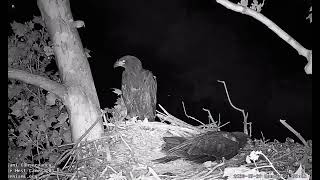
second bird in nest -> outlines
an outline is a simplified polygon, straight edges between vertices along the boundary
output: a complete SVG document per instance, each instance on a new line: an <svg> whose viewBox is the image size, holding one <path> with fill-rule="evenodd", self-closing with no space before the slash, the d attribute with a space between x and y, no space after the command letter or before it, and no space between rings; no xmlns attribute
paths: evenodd
<svg viewBox="0 0 320 180"><path fill-rule="evenodd" d="M207 161L211 161L220 160L224 158L228 160L237 155L239 150L245 146L250 136L242 132L230 132L218 131L216 132L210 131L193 137L188 138L175 136L176 137L162 137L165 142L162 148L166 155L165 157L153 160L155 162L161 163L165 163L179 159L183 159L197 163L203 163Z"/></svg>

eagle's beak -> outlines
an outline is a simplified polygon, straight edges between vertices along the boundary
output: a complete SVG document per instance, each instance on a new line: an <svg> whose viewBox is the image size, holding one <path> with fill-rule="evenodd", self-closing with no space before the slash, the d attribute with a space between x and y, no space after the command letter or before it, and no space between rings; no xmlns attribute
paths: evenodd
<svg viewBox="0 0 320 180"><path fill-rule="evenodd" d="M114 64L113 68L114 67L115 68L121 66L119 67L124 67L125 63L125 60L117 60Z"/></svg>

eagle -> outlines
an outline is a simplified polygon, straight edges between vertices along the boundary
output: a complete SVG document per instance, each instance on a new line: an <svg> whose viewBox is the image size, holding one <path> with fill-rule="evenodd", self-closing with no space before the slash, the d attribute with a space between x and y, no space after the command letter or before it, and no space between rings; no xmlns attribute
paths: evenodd
<svg viewBox="0 0 320 180"><path fill-rule="evenodd" d="M137 58L133 56L127 55L121 58L114 63L114 68L118 67L122 67L125 69L122 74L122 83L121 87L122 93L122 97L127 110L127 118L137 117L143 121L146 117L150 121L154 121L155 117L157 97L157 85L156 78L151 71L143 69L141 61Z"/></svg>
<svg viewBox="0 0 320 180"><path fill-rule="evenodd" d="M159 163L165 163L179 159L182 159L196 163L203 163L207 161L212 161L221 160L223 158L227 160L237 155L239 150L245 146L249 138L247 134L240 132L208 131L209 132L202 133L189 138L176 136L172 137L162 137L165 142L162 148L166 155L166 156L152 161Z"/></svg>

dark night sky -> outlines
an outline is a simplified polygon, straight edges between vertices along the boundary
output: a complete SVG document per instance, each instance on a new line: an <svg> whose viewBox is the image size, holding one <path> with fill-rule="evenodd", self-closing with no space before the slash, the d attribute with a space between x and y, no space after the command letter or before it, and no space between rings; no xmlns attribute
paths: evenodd
<svg viewBox="0 0 320 180"><path fill-rule="evenodd" d="M276 138L282 141L286 137L297 138L279 122L280 118L286 120L307 139L311 139L312 129L312 77L304 73L305 58L297 54L297 52L262 24L250 17L231 11L213 1L203 0L153 0L75 1L71 1L71 8L75 20L83 20L87 26L78 30L85 48L92 50L90 64L102 108L113 105L116 97L110 92L112 87L120 88L121 80L121 69L113 69L112 65L118 58L128 54L138 57L142 62L144 67L152 71L157 78L158 84L158 102L162 105L172 114L183 120L187 120L183 113L181 101L185 102L188 114L207 122L207 114L202 108L210 109L216 119L220 112L222 122L232 122L222 130L233 131L242 129L242 115L229 106L223 87L217 80L222 80L226 81L233 103L249 112L249 121L253 122L254 137L260 138L260 131L263 131L264 136L271 139ZM312 37L311 25L306 19L309 2L302 0L291 1L287 0L277 1L266 0L262 13L276 23L306 48L312 49L311 41ZM9 17L9 23L13 20L20 22L31 20L33 15L40 15L35 1L8 1L16 5L13 10L8 5Z"/></svg>

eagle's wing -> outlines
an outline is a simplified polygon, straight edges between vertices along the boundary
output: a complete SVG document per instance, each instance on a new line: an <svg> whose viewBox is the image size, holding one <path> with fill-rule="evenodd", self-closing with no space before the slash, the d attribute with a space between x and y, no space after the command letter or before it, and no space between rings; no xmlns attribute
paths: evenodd
<svg viewBox="0 0 320 180"><path fill-rule="evenodd" d="M127 109L127 113L130 118L136 116L138 116L137 111L139 110L137 109L139 102L139 93L139 86L138 79L135 73L127 70L125 70L122 75L122 95L125 105Z"/></svg>
<svg viewBox="0 0 320 180"><path fill-rule="evenodd" d="M193 155L205 155L214 157L217 159L221 159L223 156L226 160L231 158L237 154L239 149L239 143L235 137L229 133L227 132L209 132L207 133L194 138L192 147L189 148L188 153L188 154Z"/></svg>
<svg viewBox="0 0 320 180"><path fill-rule="evenodd" d="M180 144L172 148L167 151L167 156L172 157L178 157L197 162L204 162L209 160L213 161L217 159L221 159L223 157L226 159L230 159L238 153L239 147L239 143L234 136L229 133L225 132L207 132L209 133L202 134L186 140ZM175 142L172 139L171 142Z"/></svg>
<svg viewBox="0 0 320 180"><path fill-rule="evenodd" d="M157 97L157 84L155 76L153 75L151 71L145 70L143 70L142 80L142 84L141 86L143 87L142 92L143 93L141 97L143 102L143 112L146 118L147 117L150 121L154 120L155 116L156 107Z"/></svg>
<svg viewBox="0 0 320 180"><path fill-rule="evenodd" d="M122 77L122 85L123 99L125 103L129 117L137 116L141 119L147 118L152 121L155 117L156 103L156 99L157 85L156 80L151 71L141 69L143 70L137 72L126 70L124 71Z"/></svg>

